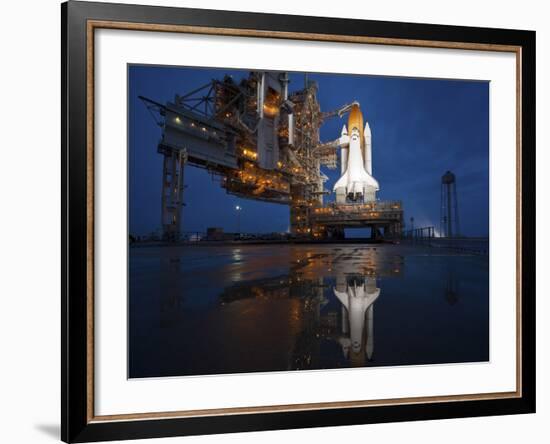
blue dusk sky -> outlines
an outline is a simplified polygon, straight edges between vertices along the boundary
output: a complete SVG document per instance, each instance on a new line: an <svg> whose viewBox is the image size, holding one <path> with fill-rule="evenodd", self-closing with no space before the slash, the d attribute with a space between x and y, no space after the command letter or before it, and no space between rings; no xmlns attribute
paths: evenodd
<svg viewBox="0 0 550 444"><path fill-rule="evenodd" d="M439 230L441 177L449 169L456 175L461 233L468 236L487 236L489 223L489 82L308 73L308 79L318 81L318 96L322 111L330 111L357 99L372 131L373 174L380 184L379 199L402 200L407 227L411 216L415 218L415 226L434 226ZM182 95L213 79L221 79L227 73L237 81L249 74L246 70L187 68L130 65L129 70L129 222L131 234L141 235L160 230L162 157L156 150L162 132L138 96L142 95L161 103L173 100L176 93ZM237 231L235 205L241 205L240 226L242 233L283 232L289 229L289 206L243 199L230 195L202 169L186 166L182 231L204 231L209 227L223 227L225 231ZM322 142L337 139L348 115L341 119L337 117L327 120L320 131ZM304 73L291 73L290 92L304 86ZM324 187L329 191L339 177L339 170L322 169L329 178Z"/></svg>

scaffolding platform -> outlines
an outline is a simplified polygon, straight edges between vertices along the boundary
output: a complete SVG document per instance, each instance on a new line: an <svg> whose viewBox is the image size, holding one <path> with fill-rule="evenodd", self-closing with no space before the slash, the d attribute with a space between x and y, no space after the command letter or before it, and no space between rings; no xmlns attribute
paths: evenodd
<svg viewBox="0 0 550 444"><path fill-rule="evenodd" d="M400 236L403 226L403 209L400 201L377 201L373 202L358 204L340 204L332 203L322 207L313 208L310 215L310 220L314 237L329 237L334 236L339 237L343 237L343 229L348 228L355 228L366 227L371 228L373 238L395 239Z"/></svg>

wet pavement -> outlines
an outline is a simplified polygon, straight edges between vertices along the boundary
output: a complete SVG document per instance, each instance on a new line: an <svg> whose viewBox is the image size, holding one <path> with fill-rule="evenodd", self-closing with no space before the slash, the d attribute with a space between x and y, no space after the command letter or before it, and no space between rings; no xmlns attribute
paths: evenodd
<svg viewBox="0 0 550 444"><path fill-rule="evenodd" d="M487 361L489 357L489 276L488 257L457 253L428 247L378 244L314 244L237 245L189 245L162 247L130 248L129 291L129 377L134 378L377 366L434 364Z"/></svg>

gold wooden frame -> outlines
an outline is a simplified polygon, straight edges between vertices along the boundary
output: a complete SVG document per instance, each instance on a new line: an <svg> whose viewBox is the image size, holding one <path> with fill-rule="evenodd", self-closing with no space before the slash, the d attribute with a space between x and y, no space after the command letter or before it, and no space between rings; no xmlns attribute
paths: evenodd
<svg viewBox="0 0 550 444"><path fill-rule="evenodd" d="M521 213L522 191L522 107L522 50L522 46L475 43L419 40L290 32L157 24L94 20L88 20L86 52L87 68L87 124L86 129L87 143L87 323L87 423L112 421L199 417L243 414L283 412L412 404L522 398L522 287L522 271L521 267L522 247L521 232L522 226ZM96 29L110 29L246 37L286 39L346 43L356 43L431 48L455 49L514 53L516 58L516 391L442 396L413 397L375 400L349 401L227 408L107 415L95 416L94 411L94 213L94 33Z"/></svg>

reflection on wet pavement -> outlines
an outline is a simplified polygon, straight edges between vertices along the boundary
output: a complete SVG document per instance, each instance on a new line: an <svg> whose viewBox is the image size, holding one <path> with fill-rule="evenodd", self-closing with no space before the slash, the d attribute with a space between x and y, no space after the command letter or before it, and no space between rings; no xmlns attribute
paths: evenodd
<svg viewBox="0 0 550 444"><path fill-rule="evenodd" d="M130 377L164 376L314 369L484 361L488 360L488 260L484 257L435 252L427 248L390 245L212 245L130 249Z"/></svg>

